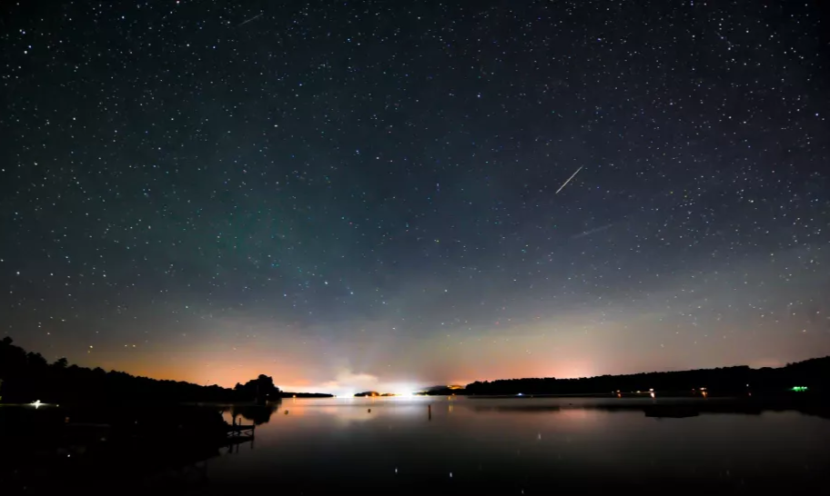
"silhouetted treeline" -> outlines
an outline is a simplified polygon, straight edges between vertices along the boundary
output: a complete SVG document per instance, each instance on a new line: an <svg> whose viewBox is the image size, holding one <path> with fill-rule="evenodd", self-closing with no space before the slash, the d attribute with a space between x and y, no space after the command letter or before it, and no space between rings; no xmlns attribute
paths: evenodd
<svg viewBox="0 0 830 496"><path fill-rule="evenodd" d="M392 397L397 395L394 393L380 393L376 391L367 391L365 392L361 392L354 394L354 397Z"/></svg>
<svg viewBox="0 0 830 496"><path fill-rule="evenodd" d="M263 375L259 375L257 379L251 380L244 385L237 383L234 388L234 392L241 397L260 403L264 403L271 400L280 398L281 390L275 386L271 377Z"/></svg>
<svg viewBox="0 0 830 496"><path fill-rule="evenodd" d="M376 397L381 396L381 394L375 391L364 391L366 392L362 392L356 393L355 392L354 397Z"/></svg>
<svg viewBox="0 0 830 496"><path fill-rule="evenodd" d="M331 398L335 396L327 393L318 393L296 392L285 392L281 393L281 398Z"/></svg>
<svg viewBox="0 0 830 496"><path fill-rule="evenodd" d="M233 390L216 385L203 386L185 382L153 379L133 376L124 372L113 371L107 372L100 368L91 369L68 364L66 359L62 358L50 365L41 354L29 352L13 344L11 339L7 337L0 341L0 398L7 403L23 403L38 400L48 403L76 403L136 401L197 402L248 402L270 397L277 398L281 391L275 387L271 378L263 375L243 385L238 384Z"/></svg>
<svg viewBox="0 0 830 496"><path fill-rule="evenodd" d="M784 367L754 369L744 366L671 372L655 372L624 375L608 375L586 378L571 379L537 378L513 379L468 383L464 392L468 394L482 395L582 394L639 391L647 391L652 388L658 391L690 391L694 389L706 388L715 394L725 394L744 393L748 391L769 393L785 391L795 386L804 386L812 393L825 393L830 391L830 356L789 364Z"/></svg>
<svg viewBox="0 0 830 496"><path fill-rule="evenodd" d="M450 396L458 394L465 394L465 389L461 388L457 386L435 386L427 388L415 393L416 395L421 396Z"/></svg>

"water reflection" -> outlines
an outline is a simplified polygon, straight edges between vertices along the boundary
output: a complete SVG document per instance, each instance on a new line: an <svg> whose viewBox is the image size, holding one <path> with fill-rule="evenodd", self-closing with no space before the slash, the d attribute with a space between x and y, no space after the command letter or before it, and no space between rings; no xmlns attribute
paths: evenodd
<svg viewBox="0 0 830 496"><path fill-rule="evenodd" d="M240 417L251 422L255 425L259 426L268 423L273 415L280 407L283 401L277 400L264 405L235 405L230 408L230 414L232 420Z"/></svg>
<svg viewBox="0 0 830 496"><path fill-rule="evenodd" d="M652 484L652 488L667 490L665 481L683 481L683 486L707 491L754 487L769 489L763 482L794 480L797 487L810 487L830 464L830 422L794 411L774 412L710 398L674 403L647 397L636 399L458 399L450 403L446 398L296 400L291 405L291 416L273 416L257 430L256 450L244 450L237 456L211 461L211 479L217 484L279 483L309 492L324 491L337 487L371 493L430 492L429 484L444 483L455 493L485 489L485 493L530 494L552 487L584 490L610 485ZM366 479L373 481L371 487L364 487Z"/></svg>
<svg viewBox="0 0 830 496"><path fill-rule="evenodd" d="M705 394L698 398L667 398L659 402L651 391L649 397L616 399L610 398L541 398L529 399L497 398L447 398L439 397L393 398L290 399L288 405L283 405L281 400L262 405L236 405L222 409L228 423L240 417L259 426L269 423L282 406L292 406L290 411L287 407L283 413L301 417L321 414L331 416L333 422L341 425L372 420L373 415L411 417L421 411L429 421L433 416L433 407L445 403L441 411L449 415L453 414L457 403L467 413L555 413L564 409L599 410L610 412L640 412L652 417L675 412L694 412L698 414L725 414L760 415L765 411L796 411L802 414L830 418L830 408L812 405L764 405L725 398L706 400Z"/></svg>

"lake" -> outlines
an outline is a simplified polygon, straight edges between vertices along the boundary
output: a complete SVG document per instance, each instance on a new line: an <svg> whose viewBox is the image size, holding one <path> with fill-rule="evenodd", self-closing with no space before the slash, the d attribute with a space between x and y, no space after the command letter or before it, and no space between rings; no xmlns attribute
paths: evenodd
<svg viewBox="0 0 830 496"><path fill-rule="evenodd" d="M483 399L433 397L395 398L285 399L257 430L254 442L241 445L207 462L204 473L209 489L221 493L248 485L266 485L307 494L340 492L346 494L462 494L544 494L636 489L650 493L743 493L778 490L788 494L813 491L827 483L830 460L830 420L793 411L767 411L754 414L719 412L684 418L648 418L642 409L654 404L652 399L543 398ZM710 406L725 400L687 400L682 404Z"/></svg>

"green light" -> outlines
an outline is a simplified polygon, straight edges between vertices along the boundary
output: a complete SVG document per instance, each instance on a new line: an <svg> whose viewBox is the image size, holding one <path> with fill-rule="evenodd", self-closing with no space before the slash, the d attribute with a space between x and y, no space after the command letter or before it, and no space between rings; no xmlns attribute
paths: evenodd
<svg viewBox="0 0 830 496"><path fill-rule="evenodd" d="M800 386L796 386L791 388L791 390L795 392L803 392L808 390L808 387Z"/></svg>

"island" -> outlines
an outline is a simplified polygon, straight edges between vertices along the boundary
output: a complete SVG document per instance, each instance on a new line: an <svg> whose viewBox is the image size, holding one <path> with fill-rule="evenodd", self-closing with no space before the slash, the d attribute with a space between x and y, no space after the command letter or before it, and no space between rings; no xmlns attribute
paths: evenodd
<svg viewBox="0 0 830 496"><path fill-rule="evenodd" d="M354 397L388 397L399 396L394 393L381 393L374 391L367 391L354 394Z"/></svg>

